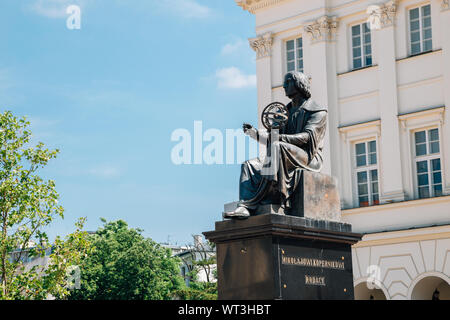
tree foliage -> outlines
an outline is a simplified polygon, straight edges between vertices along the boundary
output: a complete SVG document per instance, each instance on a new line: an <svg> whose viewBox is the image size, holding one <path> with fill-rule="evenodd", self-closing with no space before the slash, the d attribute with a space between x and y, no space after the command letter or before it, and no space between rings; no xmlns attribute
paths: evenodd
<svg viewBox="0 0 450 320"><path fill-rule="evenodd" d="M198 281L197 275L197 271L194 271L189 274L191 274L192 280L189 286L184 285L181 289L176 290L173 295L176 299L185 300L217 300L217 293L218 295L217 286L217 282L204 282Z"/></svg>
<svg viewBox="0 0 450 320"><path fill-rule="evenodd" d="M0 114L0 276L1 284L0 299L43 299L52 296L63 297L68 294L67 274L70 267L74 264L78 263L82 256L88 252L89 248L85 232L81 230L84 222L83 218L77 224L77 230L63 240L58 237L53 246L49 244L48 237L44 230L57 217L63 218L64 208L58 204L59 196L55 188L55 182L51 180L45 180L37 174L40 168L45 167L50 160L56 157L59 150L48 150L41 141L35 146L29 146L32 134L28 127L30 123L24 118L18 119L10 111ZM49 260L48 267L38 266L27 268L23 262L24 258L31 258L42 257L49 248L53 248Z"/></svg>
<svg viewBox="0 0 450 320"><path fill-rule="evenodd" d="M69 299L129 300L163 300L172 298L172 292L182 286L182 280L180 274L180 260L171 256L171 250L162 247L155 242L141 235L141 230L129 228L126 222L122 220L107 222L103 220L104 226L91 236L91 240L95 249L90 255L86 257L81 265L81 289L72 291Z"/></svg>

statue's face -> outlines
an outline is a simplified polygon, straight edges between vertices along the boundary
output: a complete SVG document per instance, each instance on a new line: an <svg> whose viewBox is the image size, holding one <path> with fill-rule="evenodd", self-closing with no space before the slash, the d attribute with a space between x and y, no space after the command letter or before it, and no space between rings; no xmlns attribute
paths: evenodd
<svg viewBox="0 0 450 320"><path fill-rule="evenodd" d="M292 76L288 74L285 78L285 80L283 86L286 96L287 96L292 99L293 97L299 93L298 89L297 89L295 81L292 77Z"/></svg>

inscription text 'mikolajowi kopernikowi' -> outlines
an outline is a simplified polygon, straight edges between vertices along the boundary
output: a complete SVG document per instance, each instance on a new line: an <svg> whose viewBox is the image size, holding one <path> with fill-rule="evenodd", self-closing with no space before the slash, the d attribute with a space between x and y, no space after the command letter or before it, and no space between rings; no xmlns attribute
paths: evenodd
<svg viewBox="0 0 450 320"><path fill-rule="evenodd" d="M287 265L292 265L304 267L311 267L332 269L339 270L345 270L344 261L334 260L326 260L322 259L301 257L297 257L282 255L282 264ZM305 275L305 285L313 285L326 286L325 276Z"/></svg>
<svg viewBox="0 0 450 320"><path fill-rule="evenodd" d="M326 268L331 269L345 270L344 261L334 260L327 260L312 258L299 257L295 257L283 255L282 258L282 264L301 266L308 267Z"/></svg>

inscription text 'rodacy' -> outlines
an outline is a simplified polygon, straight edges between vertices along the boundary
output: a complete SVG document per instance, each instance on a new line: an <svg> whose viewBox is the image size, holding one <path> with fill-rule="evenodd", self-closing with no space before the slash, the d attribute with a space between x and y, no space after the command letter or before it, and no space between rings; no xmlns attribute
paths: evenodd
<svg viewBox="0 0 450 320"><path fill-rule="evenodd" d="M332 269L345 270L344 262L343 261L333 260L327 260L311 258L299 257L294 257L283 255L282 258L282 264L308 267L327 268Z"/></svg>
<svg viewBox="0 0 450 320"><path fill-rule="evenodd" d="M323 277L315 276L305 275L305 285L313 285L326 286L325 279L325 277L321 276Z"/></svg>

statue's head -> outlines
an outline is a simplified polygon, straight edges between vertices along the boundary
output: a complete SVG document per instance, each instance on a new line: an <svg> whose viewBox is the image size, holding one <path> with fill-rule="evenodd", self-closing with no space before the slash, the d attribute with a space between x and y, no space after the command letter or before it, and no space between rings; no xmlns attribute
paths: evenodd
<svg viewBox="0 0 450 320"><path fill-rule="evenodd" d="M284 80L283 86L287 97L292 98L299 94L301 94L303 98L308 99L312 96L311 95L310 80L304 73L296 71L291 71L286 74Z"/></svg>

